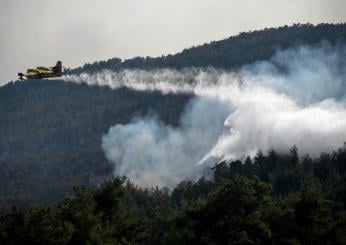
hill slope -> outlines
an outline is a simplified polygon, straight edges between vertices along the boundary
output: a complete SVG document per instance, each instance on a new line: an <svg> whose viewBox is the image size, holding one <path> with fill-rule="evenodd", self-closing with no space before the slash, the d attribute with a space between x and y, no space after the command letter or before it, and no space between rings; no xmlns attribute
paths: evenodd
<svg viewBox="0 0 346 245"><path fill-rule="evenodd" d="M102 135L115 123L128 123L133 117L153 112L158 114L166 122L176 126L180 113L190 96L174 95L163 96L158 93L135 92L124 88L115 90L105 87L92 87L59 81L49 80L29 80L8 84L0 89L0 149L0 205L14 204L26 206L45 201L54 202L58 200L64 192L68 191L76 184L91 184L101 176L110 175L112 167L106 160L100 147Z"/></svg>
<svg viewBox="0 0 346 245"><path fill-rule="evenodd" d="M90 185L111 173L112 167L105 157L100 147L102 135L113 125L120 123L127 123L136 116L154 112L167 124L178 125L179 116L191 96L187 95L163 95L159 93L134 91L124 88L113 90L106 87L90 86L83 84L77 84L54 80L28 80L10 83L0 88L0 207L15 204L19 206L29 206L44 202L55 202L60 199L63 193L72 189L73 185L82 184ZM146 69L165 67L180 68L192 66L213 66L218 68L235 69L246 63L269 58L279 48L287 48L301 43L314 44L326 40L333 44L346 40L346 24L332 25L323 24L318 26L306 25L299 25L246 33L220 41L185 50L178 54L155 58L138 58L122 61L116 58L106 61L87 64L81 68L67 71L70 73L95 72L105 69L139 68Z"/></svg>
<svg viewBox="0 0 346 245"><path fill-rule="evenodd" d="M276 28L267 28L262 30L244 33L221 40L186 49L179 53L171 55L154 58L150 57L137 57L123 61L118 58L113 58L106 61L101 61L90 64L86 64L82 67L67 71L71 73L94 72L103 69L117 70L127 68L151 69L156 68L174 68L178 69L188 67L205 67L212 66L216 68L227 69L236 69L245 64L251 63L256 61L269 59L278 49L285 49L302 44L311 45L319 43L323 40L334 44L346 41L346 24L321 24L316 26L309 24L297 24L289 27L287 26Z"/></svg>

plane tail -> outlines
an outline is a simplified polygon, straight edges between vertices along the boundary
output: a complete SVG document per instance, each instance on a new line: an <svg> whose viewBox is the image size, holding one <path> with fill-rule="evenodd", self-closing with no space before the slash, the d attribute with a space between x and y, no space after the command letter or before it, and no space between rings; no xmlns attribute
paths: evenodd
<svg viewBox="0 0 346 245"><path fill-rule="evenodd" d="M21 79L22 81L24 74L22 73L18 73L19 79Z"/></svg>
<svg viewBox="0 0 346 245"><path fill-rule="evenodd" d="M56 72L61 73L62 71L62 62L61 61L57 61L56 66L55 65Z"/></svg>

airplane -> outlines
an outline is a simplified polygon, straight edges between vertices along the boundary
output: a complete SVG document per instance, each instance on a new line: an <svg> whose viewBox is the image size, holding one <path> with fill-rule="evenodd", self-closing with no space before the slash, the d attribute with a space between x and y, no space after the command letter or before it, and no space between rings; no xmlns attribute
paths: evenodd
<svg viewBox="0 0 346 245"><path fill-rule="evenodd" d="M20 73L18 73L19 79L23 80L23 77L25 77L29 79L41 79L46 78L61 77L62 75L62 62L60 61L58 61L55 66L51 67L38 67L35 69L27 69L27 73L26 74Z"/></svg>

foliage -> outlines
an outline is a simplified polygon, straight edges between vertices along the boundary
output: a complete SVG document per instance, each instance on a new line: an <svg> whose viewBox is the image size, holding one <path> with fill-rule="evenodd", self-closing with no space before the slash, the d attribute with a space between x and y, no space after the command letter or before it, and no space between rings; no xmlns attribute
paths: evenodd
<svg viewBox="0 0 346 245"><path fill-rule="evenodd" d="M167 189L151 188L143 189L136 186L124 177L116 177L103 183L97 188L90 188L83 186L75 187L72 194L67 194L57 205L36 207L29 209L19 209L3 210L0 216L0 244L21 244L28 242L35 244L304 244L345 244L346 224L346 205L344 192L346 184L345 166L346 162L346 145L331 153L322 153L319 158L312 159L308 156L299 157L298 150L294 145L287 153L281 153L271 150L266 154L259 152L252 160L249 156L243 161L224 161L214 167L214 180L208 180L203 177L196 182L186 181L181 182L170 193ZM321 164L327 173L320 176ZM262 175L266 170L268 175Z"/></svg>

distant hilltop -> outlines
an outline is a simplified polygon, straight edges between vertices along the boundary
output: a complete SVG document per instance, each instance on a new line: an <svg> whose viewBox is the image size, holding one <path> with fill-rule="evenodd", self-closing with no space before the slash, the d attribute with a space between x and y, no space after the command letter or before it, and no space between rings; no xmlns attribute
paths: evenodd
<svg viewBox="0 0 346 245"><path fill-rule="evenodd" d="M311 45L325 41L335 44L346 40L346 24L326 24L322 23L317 25L307 24L295 24L291 26L284 26L276 28L266 28L262 30L247 32L243 32L220 41L215 41L198 46L185 49L177 54L158 57L135 57L131 59L123 60L119 58L112 58L105 61L97 61L91 64L87 63L81 67L76 68L71 70L67 69L67 73L72 74L79 74L83 72L92 73L105 69L115 70L126 69L145 69L168 68L179 69L189 67L206 67L211 66L217 68L229 70L236 69L246 64L259 60L264 60L269 58L279 49L284 49L302 44Z"/></svg>

